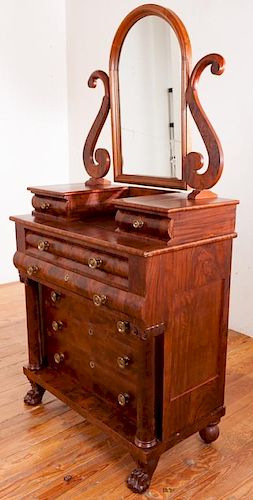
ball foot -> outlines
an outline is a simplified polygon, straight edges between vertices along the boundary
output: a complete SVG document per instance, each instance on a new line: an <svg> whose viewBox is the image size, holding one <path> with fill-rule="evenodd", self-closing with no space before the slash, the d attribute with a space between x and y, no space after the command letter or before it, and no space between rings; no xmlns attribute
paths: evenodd
<svg viewBox="0 0 253 500"><path fill-rule="evenodd" d="M28 391L24 398L24 403L28 405L34 406L40 404L42 400L43 395L45 391L45 389L39 385L35 383L31 382L32 389Z"/></svg>
<svg viewBox="0 0 253 500"><path fill-rule="evenodd" d="M201 438L205 443L209 444L217 439L219 435L219 426L216 424L210 424L199 432L199 434Z"/></svg>

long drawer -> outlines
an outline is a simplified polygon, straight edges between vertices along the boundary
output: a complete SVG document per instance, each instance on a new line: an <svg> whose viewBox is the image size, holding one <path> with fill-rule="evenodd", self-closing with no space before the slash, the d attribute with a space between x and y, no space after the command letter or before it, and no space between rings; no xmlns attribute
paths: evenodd
<svg viewBox="0 0 253 500"><path fill-rule="evenodd" d="M141 322L143 314L145 302L145 297L140 296L102 283L84 276L76 272L66 270L64 267L52 264L41 259L35 258L18 251L14 256L14 263L22 275L46 285L68 290L89 299L89 306L95 311L101 310L106 311L113 310L118 311L123 314L131 316Z"/></svg>
<svg viewBox="0 0 253 500"><path fill-rule="evenodd" d="M86 299L57 293L54 289L42 286L42 310L45 345L45 358L50 367L69 374L81 382L85 388L93 392L114 406L121 407L132 419L136 417L136 402L138 371L138 355L140 347L140 341L132 336L118 331L116 319L105 313L99 312L95 317L88 312Z"/></svg>
<svg viewBox="0 0 253 500"><path fill-rule="evenodd" d="M27 230L25 237L25 250L27 255L44 260L53 264L60 265L65 268L104 282L109 283L124 289L128 289L128 259L123 256L108 253L95 248L82 246L77 244L73 245L63 240L33 231Z"/></svg>

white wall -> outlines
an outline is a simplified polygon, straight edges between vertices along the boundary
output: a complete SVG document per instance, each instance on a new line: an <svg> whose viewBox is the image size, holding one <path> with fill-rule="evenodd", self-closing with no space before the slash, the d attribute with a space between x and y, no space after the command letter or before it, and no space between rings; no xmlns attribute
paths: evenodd
<svg viewBox="0 0 253 500"><path fill-rule="evenodd" d="M211 52L221 53L227 61L226 71L221 77L213 76L207 69L200 85L200 95L204 106L222 142L225 156L225 166L223 175L215 190L220 195L231 198L238 198L242 201L238 209L237 226L239 237L234 243L233 270L232 278L230 328L253 335L253 277L252 258L253 236L253 198L252 194L253 174L252 122L253 108L253 94L252 90L253 70L252 63L253 43L252 30L253 8L252 0L201 0L162 0L161 4L175 11L186 25L192 43L194 64L203 56ZM88 131L100 104L101 90L89 89L85 84L91 72L96 69L108 70L108 62L111 43L116 30L123 17L133 8L142 3L150 3L136 0L99 0L87 3L82 0L66 0L67 15L68 93L70 145L70 175L73 180L78 181L84 176L81 155L84 138ZM109 119L99 143L110 149L111 141ZM193 137L193 148L197 150L200 141Z"/></svg>
<svg viewBox="0 0 253 500"><path fill-rule="evenodd" d="M63 0L0 0L0 7L0 166L1 199L0 206L1 255L0 283L18 280L17 271L12 264L12 257L15 251L15 232L14 223L8 220L9 215L31 213L30 195L26 190L27 185L38 185L68 182L67 98L65 16L65 5Z"/></svg>

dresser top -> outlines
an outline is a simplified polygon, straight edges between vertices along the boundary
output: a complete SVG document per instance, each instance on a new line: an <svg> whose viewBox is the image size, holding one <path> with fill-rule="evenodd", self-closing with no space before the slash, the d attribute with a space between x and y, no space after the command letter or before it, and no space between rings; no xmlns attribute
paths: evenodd
<svg viewBox="0 0 253 500"><path fill-rule="evenodd" d="M115 201L114 205L118 208L122 208L130 210L139 210L144 212L155 213L164 215L187 210L195 210L214 207L230 205L234 205L240 203L236 200L234 200L219 198L208 198L191 200L187 198L187 193L177 193L166 193L144 196L138 196L125 198L121 198Z"/></svg>
<svg viewBox="0 0 253 500"><path fill-rule="evenodd" d="M46 221L42 220L40 221L32 215L11 216L10 219L25 226L39 233L43 233L48 236L51 235L81 244L86 244L92 247L106 249L111 252L112 250L124 254L129 254L147 257L169 251L166 242L155 239L152 240L133 235L127 235L116 231L116 224L114 215L108 216L99 216L84 220L67 222Z"/></svg>

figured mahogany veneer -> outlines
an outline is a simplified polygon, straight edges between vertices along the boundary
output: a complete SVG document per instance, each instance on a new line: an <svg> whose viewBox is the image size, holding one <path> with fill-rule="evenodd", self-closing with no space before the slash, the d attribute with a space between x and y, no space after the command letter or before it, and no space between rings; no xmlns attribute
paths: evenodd
<svg viewBox="0 0 253 500"><path fill-rule="evenodd" d="M216 183L222 173L223 159L221 145L199 102L197 90L198 81L204 69L209 65L212 73L218 75L223 72L224 60L217 53L205 56L190 70L191 50L189 38L182 22L171 10L148 3L133 10L123 21L114 38L110 58L110 75L96 70L89 79L89 86L94 88L99 79L103 82L105 93L100 109L86 140L83 153L85 167L91 178L84 184L31 187L33 210L32 215L12 217L16 224L17 250L13 258L26 292L28 344L28 365L23 369L33 388L25 396L25 404L34 405L41 403L44 392L48 390L83 416L120 441L128 448L137 466L127 478L127 486L135 492L142 493L147 489L161 454L196 431L206 444L219 438L218 422L225 412L224 393L232 240L235 236L235 214L237 201L216 198L208 189ZM140 18L154 14L170 23L178 38L182 57L182 179L125 175L122 170L121 135L118 69L121 47L129 30ZM104 178L110 167L110 156L106 149L94 149L110 108L112 112L112 128L114 163L114 177L118 181L178 189L194 188L190 195L153 188L112 185ZM188 152L186 114L188 105L205 144L209 159L207 169L202 174L203 158L198 152Z"/></svg>
<svg viewBox="0 0 253 500"><path fill-rule="evenodd" d="M189 200L183 194L133 191L127 188L128 197L115 199L114 208L103 205L103 215L98 207L93 217L70 220L67 213L60 220L36 216L14 217L17 230L17 251L13 259L26 288L29 364L24 370L33 386L24 400L28 404L39 404L46 388L84 416L120 440L127 446L137 464L127 481L128 486L138 492L144 491L148 486L161 453L198 430L204 441L210 442L218 437L217 423L224 412L224 386L232 237L236 236L234 230L236 201L219 199ZM86 203L96 194L98 206L109 188L85 188ZM36 197L44 194L47 188L33 188ZM54 198L53 188L49 187L48 192ZM132 221L144 221L135 227Z"/></svg>

